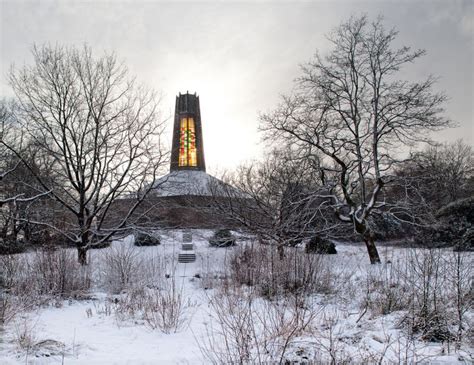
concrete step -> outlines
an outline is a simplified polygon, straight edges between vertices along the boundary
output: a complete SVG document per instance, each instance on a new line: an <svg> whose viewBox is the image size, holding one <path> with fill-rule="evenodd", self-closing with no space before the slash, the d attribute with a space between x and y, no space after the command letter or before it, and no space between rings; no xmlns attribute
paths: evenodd
<svg viewBox="0 0 474 365"><path fill-rule="evenodd" d="M196 261L196 259L194 258L178 258L178 263L192 263Z"/></svg>
<svg viewBox="0 0 474 365"><path fill-rule="evenodd" d="M194 251L181 251L178 255L178 262L181 263L187 263L194 262L196 259L196 255Z"/></svg>
<svg viewBox="0 0 474 365"><path fill-rule="evenodd" d="M183 243L182 246L182 250L187 251L192 251L194 247L195 246L191 243Z"/></svg>

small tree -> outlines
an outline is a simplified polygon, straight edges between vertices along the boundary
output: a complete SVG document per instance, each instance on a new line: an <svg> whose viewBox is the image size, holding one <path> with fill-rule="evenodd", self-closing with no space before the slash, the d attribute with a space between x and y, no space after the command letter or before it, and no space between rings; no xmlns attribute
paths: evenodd
<svg viewBox="0 0 474 365"><path fill-rule="evenodd" d="M31 163L25 158L20 149L4 140L0 142L17 156L35 177L40 186L51 195L57 205L62 207L61 224L38 221L34 223L46 224L76 244L80 263L85 265L87 250L94 243L101 243L126 226L131 215L147 195L158 171L164 164L167 156L160 143L163 126L157 115L157 101L155 95L129 78L127 68L112 55L95 58L88 46L81 49L60 47L43 46L33 48L34 65L11 70L9 80L18 100L19 106L18 119L25 136L25 141L35 145L39 150L37 156L45 160L51 168L54 179L47 179L37 173ZM106 221L116 202L122 198L128 198L127 209L119 221Z"/></svg>
<svg viewBox="0 0 474 365"><path fill-rule="evenodd" d="M311 159L302 159L290 149L275 149L268 153L264 160L240 166L234 174L228 174L222 178L229 184L210 185L210 189L214 196L214 202L213 207L233 221L257 236L261 242L275 244L283 257L283 247L296 245L306 238L312 237L316 234L327 235L331 231L334 235L339 227L339 222L329 216L326 206L327 200L313 193L316 191L321 194L324 189L321 185L314 164L318 164L319 160L317 156Z"/></svg>
<svg viewBox="0 0 474 365"><path fill-rule="evenodd" d="M328 38L332 45L332 50L324 57L317 54L314 60L303 66L303 76L298 80L294 94L284 98L282 104L274 112L262 115L262 129L267 132L267 138L280 143L285 142L305 153L305 159L319 153L323 156L320 166L322 182L328 189L327 197L332 198L332 207L339 220L353 226L354 231L360 235L366 244L371 263L380 262L369 219L375 211L387 209L387 202L383 201L383 189L391 180L390 171L396 162L396 148L427 140L427 131L437 130L446 126L449 122L440 116L443 111L442 106L446 99L444 95L432 91L435 80L432 76L421 82L408 82L396 78L402 67L426 54L423 50L412 51L409 47L394 48L397 31L385 29L380 18L371 24L365 16L350 19L338 27Z"/></svg>

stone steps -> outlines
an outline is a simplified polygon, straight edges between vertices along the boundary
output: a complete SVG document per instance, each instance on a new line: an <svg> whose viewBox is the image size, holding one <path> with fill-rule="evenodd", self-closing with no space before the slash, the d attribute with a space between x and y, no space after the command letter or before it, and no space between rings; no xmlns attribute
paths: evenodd
<svg viewBox="0 0 474 365"><path fill-rule="evenodd" d="M182 236L183 242L181 246L181 249L178 255L178 263L188 263L195 262L196 260L196 255L194 251L194 245L192 242L192 233L188 231L184 231Z"/></svg>
<svg viewBox="0 0 474 365"><path fill-rule="evenodd" d="M192 233L190 232L183 232L182 237L182 241L186 243L188 243L192 242Z"/></svg>
<svg viewBox="0 0 474 365"><path fill-rule="evenodd" d="M183 249L178 255L178 263L188 263L195 262L196 260L196 255L194 251L192 250L188 250L184 251Z"/></svg>
<svg viewBox="0 0 474 365"><path fill-rule="evenodd" d="M182 246L182 250L186 251L190 251L194 249L194 245L191 243L183 243Z"/></svg>

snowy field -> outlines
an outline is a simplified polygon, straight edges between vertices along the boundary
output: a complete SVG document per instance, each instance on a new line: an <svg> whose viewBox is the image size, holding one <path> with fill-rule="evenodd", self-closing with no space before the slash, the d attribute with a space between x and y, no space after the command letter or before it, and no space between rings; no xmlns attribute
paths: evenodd
<svg viewBox="0 0 474 365"><path fill-rule="evenodd" d="M72 298L43 299L16 314L0 331L0 364L200 364L232 362L306 364L317 363L373 363L468 364L474 361L473 334L472 271L473 255L465 253L460 257L449 251L429 251L380 246L379 250L383 264L370 266L364 246L338 243L338 255L306 255L301 248L287 250L287 258L282 267L270 248L252 248L252 242L239 238L237 248L210 248L208 242L212 231L196 230L193 235L197 261L189 264L176 263L182 239L181 231L161 232L162 244L154 247L134 247L131 237L104 249L91 251L86 275L91 284L90 290ZM444 318L425 317L429 321L439 321L434 333L426 330L415 331L416 308L422 302ZM23 264L34 260L35 252L22 255ZM114 264L119 259L126 263L119 271ZM435 337L447 329L449 333L439 341ZM264 280L256 279L265 268ZM456 338L461 323L462 339ZM75 251L70 249L71 257L75 258Z"/></svg>

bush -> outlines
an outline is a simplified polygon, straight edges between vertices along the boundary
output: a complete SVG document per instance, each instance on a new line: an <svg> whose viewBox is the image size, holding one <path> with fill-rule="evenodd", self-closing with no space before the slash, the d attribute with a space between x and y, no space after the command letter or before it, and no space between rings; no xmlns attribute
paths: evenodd
<svg viewBox="0 0 474 365"><path fill-rule="evenodd" d="M410 305L410 299L407 295L408 287L402 274L405 267L402 267L399 260L389 265L382 265L375 267L371 267L367 269L366 289L365 287L366 296L363 301L363 305L364 311L369 308L373 316L386 315L395 311L408 310Z"/></svg>
<svg viewBox="0 0 474 365"><path fill-rule="evenodd" d="M8 255L21 253L25 251L26 251L27 247L24 242L20 240L16 240L8 238L4 239L0 238L0 255Z"/></svg>
<svg viewBox="0 0 474 365"><path fill-rule="evenodd" d="M140 286L133 288L114 300L115 304L113 308L114 314L120 322L127 320L131 320L135 323L139 320L143 320L145 325L153 330L157 329L164 333L174 333L178 332L187 326L191 318L191 310L196 304L190 301L188 297L183 294L182 289L177 287L174 280L170 280L160 289L152 289Z"/></svg>
<svg viewBox="0 0 474 365"><path fill-rule="evenodd" d="M461 199L452 202L443 207L436 212L437 221L430 225L424 227L420 227L415 238L415 243L421 246L430 248L453 247L459 251L466 251L473 250L474 244L474 240L472 231L474 230L474 197Z"/></svg>
<svg viewBox="0 0 474 365"><path fill-rule="evenodd" d="M215 231L213 235L209 240L209 244L213 247L226 247L235 246L236 238L236 237L232 235L231 231L228 229L221 229L216 231Z"/></svg>
<svg viewBox="0 0 474 365"><path fill-rule="evenodd" d="M461 239L459 243L455 246L453 250L457 252L468 251L474 251L474 228L469 228L464 234Z"/></svg>
<svg viewBox="0 0 474 365"><path fill-rule="evenodd" d="M456 200L439 209L436 214L437 218L454 219L464 219L471 224L474 224L474 196L468 198Z"/></svg>
<svg viewBox="0 0 474 365"><path fill-rule="evenodd" d="M111 247L105 254L104 259L104 266L105 284L108 290L113 293L119 293L123 290L128 289L138 282L140 275L139 270L143 262L137 250L133 246L129 246L121 243L120 245Z"/></svg>
<svg viewBox="0 0 474 365"><path fill-rule="evenodd" d="M329 293L333 291L334 278L330 267L325 259L320 256L308 255L296 249L287 249L282 259L276 247L269 245L255 245L236 250L230 256L230 271L232 280L239 284L254 287L259 295L270 298L291 293Z"/></svg>
<svg viewBox="0 0 474 365"><path fill-rule="evenodd" d="M388 214L383 213L381 214L375 214L369 218L369 224L375 236L375 239L383 241L384 240L398 239L406 237L410 228L410 227L405 225L400 221Z"/></svg>
<svg viewBox="0 0 474 365"><path fill-rule="evenodd" d="M322 238L318 236L315 236L306 244L305 249L306 253L325 254L337 254L337 251L334 244L330 241Z"/></svg>
<svg viewBox="0 0 474 365"><path fill-rule="evenodd" d="M37 232L30 237L27 242L33 246L46 247L75 247L75 243L64 236L58 233L52 233L46 230L41 231Z"/></svg>
<svg viewBox="0 0 474 365"><path fill-rule="evenodd" d="M150 233L140 232L136 232L134 235L134 245L139 247L146 246L156 246L161 244L161 241L159 236Z"/></svg>
<svg viewBox="0 0 474 365"><path fill-rule="evenodd" d="M40 230L42 231L35 232L29 235L27 239L28 243L34 246L38 246L51 245L52 236L50 232L46 230Z"/></svg>
<svg viewBox="0 0 474 365"><path fill-rule="evenodd" d="M73 250L61 249L45 249L37 251L33 257L32 265L30 275L33 275L30 279L35 282L35 287L38 293L47 295L58 296L65 298L81 296L89 290L91 286L90 269L88 266L81 266L77 261L76 255Z"/></svg>

